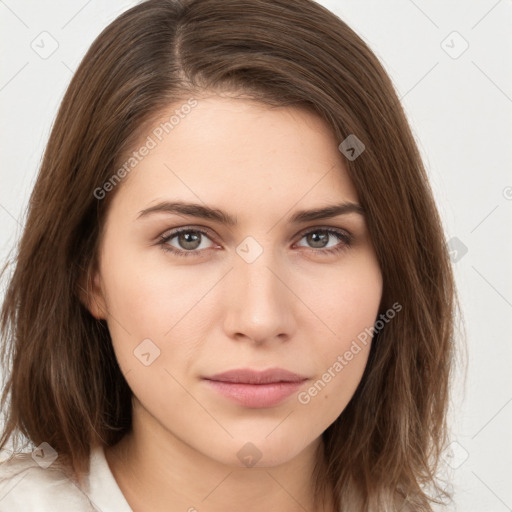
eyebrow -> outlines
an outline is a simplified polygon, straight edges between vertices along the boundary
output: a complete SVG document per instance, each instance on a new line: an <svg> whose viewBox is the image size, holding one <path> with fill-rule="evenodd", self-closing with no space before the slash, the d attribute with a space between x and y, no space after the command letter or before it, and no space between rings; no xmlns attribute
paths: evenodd
<svg viewBox="0 0 512 512"><path fill-rule="evenodd" d="M236 226L238 221L236 216L234 216L217 208L212 208L201 204L178 201L164 201L140 211L137 220L146 217L151 214L158 213L166 213L184 215L213 221L230 226ZM331 205L319 208L298 211L287 221L293 224L298 224L313 221L332 218L343 214L356 213L364 216L364 210L359 204L351 202L345 202L340 204Z"/></svg>

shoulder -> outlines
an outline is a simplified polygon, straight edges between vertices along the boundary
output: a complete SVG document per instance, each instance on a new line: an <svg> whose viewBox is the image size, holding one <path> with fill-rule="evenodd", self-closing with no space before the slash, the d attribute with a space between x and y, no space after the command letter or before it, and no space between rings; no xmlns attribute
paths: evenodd
<svg viewBox="0 0 512 512"><path fill-rule="evenodd" d="M5 460L0 462L0 512L9 512L21 510L28 512L53 512L57 510L72 510L76 512L93 512L95 509L85 495L63 470L51 466L45 468L36 463L30 453L18 453Z"/></svg>

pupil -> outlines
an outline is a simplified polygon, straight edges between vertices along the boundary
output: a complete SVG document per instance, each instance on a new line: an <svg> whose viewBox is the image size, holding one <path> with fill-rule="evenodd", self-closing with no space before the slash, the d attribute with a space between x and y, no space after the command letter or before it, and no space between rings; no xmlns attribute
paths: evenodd
<svg viewBox="0 0 512 512"><path fill-rule="evenodd" d="M324 232L316 232L308 236L310 242L316 247L324 247L328 240L328 234ZM318 233L323 233L319 235L318 234ZM315 244L319 244L318 243L320 244L315 246Z"/></svg>
<svg viewBox="0 0 512 512"><path fill-rule="evenodd" d="M200 244L199 242L198 244L199 239L199 235L191 232L186 232L181 234L181 237L180 244L183 248L188 249L193 249L197 248Z"/></svg>

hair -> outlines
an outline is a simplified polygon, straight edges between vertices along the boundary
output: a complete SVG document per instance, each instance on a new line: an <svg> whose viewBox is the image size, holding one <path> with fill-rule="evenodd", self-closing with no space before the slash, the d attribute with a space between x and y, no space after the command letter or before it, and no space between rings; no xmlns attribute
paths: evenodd
<svg viewBox="0 0 512 512"><path fill-rule="evenodd" d="M403 308L374 338L362 380L344 412L323 432L325 467L314 472L315 488L331 485L337 510L368 511L406 510L431 511L440 455L447 441L446 417L453 356L455 289L442 227L418 148L390 78L367 44L335 14L311 0L148 0L128 10L107 26L92 44L73 77L59 109L28 206L28 214L1 310L2 362L9 372L0 404L7 414L0 442L2 448L10 437L20 434L35 444L47 441L76 476L88 468L90 446L97 443L112 446L131 429L131 391L118 366L106 322L93 317L82 301L96 267L106 211L119 186L100 200L93 192L105 184L147 127L171 104L209 92L238 94L273 107L303 107L324 119L339 142L354 134L366 147L357 159L344 159L367 219L367 224L384 280L380 313L397 303Z"/></svg>

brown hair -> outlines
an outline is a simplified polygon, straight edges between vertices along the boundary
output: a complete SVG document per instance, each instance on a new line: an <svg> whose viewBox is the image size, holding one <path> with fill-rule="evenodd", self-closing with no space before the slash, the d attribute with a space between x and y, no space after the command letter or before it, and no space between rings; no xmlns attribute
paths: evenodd
<svg viewBox="0 0 512 512"><path fill-rule="evenodd" d="M417 511L431 511L426 485L433 484L440 452L445 442L447 397L451 365L455 294L452 274L441 225L421 158L391 81L372 51L341 19L311 0L148 0L125 12L106 28L93 43L71 81L56 118L29 205L28 216L1 312L2 358L9 375L1 401L2 408L10 398L0 447L17 432L36 444L47 441L76 475L86 471L91 444L115 444L131 427L131 392L118 366L106 323L93 317L82 302L81 292L96 265L101 232L108 206L118 187L99 201L93 192L106 183L147 124L177 100L210 91L238 92L269 105L302 107L312 110L327 122L340 142L352 133L366 145L363 154L345 163L367 216L368 226L383 275L382 313L397 301L404 308L374 339L364 376L351 402L324 434L326 470L316 474L318 487L328 481L334 490L337 510L384 511L407 503Z"/></svg>

